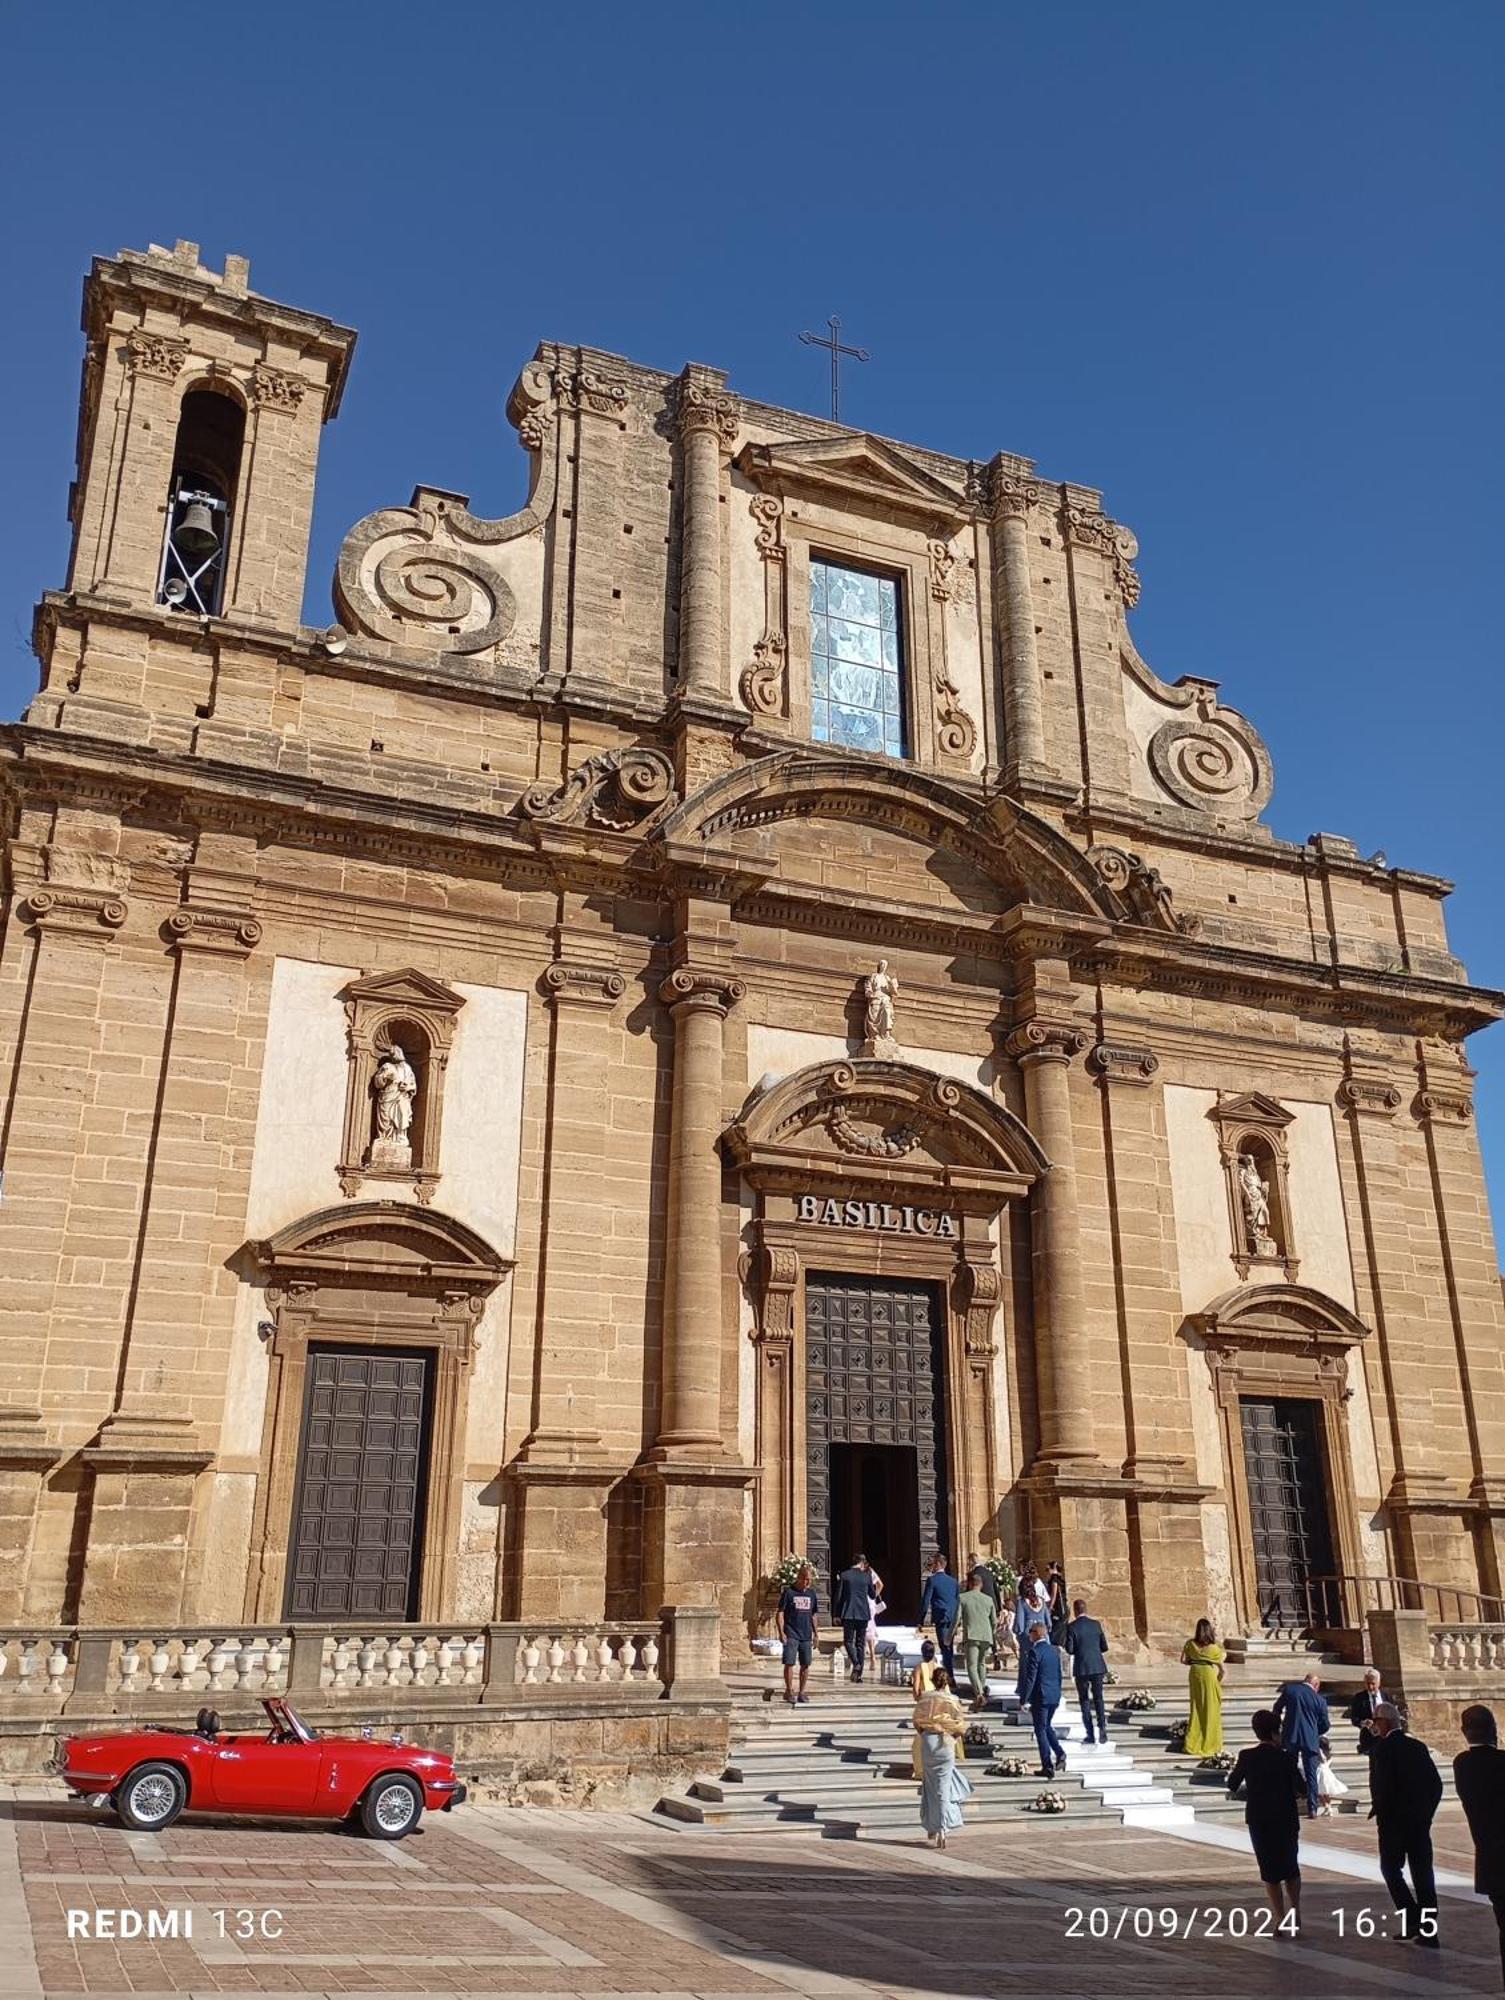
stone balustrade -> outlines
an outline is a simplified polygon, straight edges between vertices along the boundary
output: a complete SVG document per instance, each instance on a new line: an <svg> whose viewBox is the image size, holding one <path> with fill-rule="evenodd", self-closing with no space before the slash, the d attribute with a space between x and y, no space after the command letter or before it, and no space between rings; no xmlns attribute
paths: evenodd
<svg viewBox="0 0 1505 2000"><path fill-rule="evenodd" d="M1488 1674L1505 1673L1505 1624L1454 1624L1429 1626L1430 1663L1436 1670L1447 1673Z"/></svg>
<svg viewBox="0 0 1505 2000"><path fill-rule="evenodd" d="M638 1699L685 1691L707 1692L718 1679L719 1621L713 1612L672 1609L656 1619L588 1624L506 1623L361 1626L312 1624L254 1627L89 1629L76 1628L0 1630L0 1715L74 1710L160 1713L242 1703L282 1692L311 1704L432 1699L472 1703L596 1695L630 1688Z"/></svg>

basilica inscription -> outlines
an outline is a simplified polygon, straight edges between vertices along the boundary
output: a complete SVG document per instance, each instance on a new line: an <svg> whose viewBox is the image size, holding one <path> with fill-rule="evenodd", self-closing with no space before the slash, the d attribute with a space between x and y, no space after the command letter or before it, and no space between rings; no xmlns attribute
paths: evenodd
<svg viewBox="0 0 1505 2000"><path fill-rule="evenodd" d="M956 1216L930 1208L862 1200L840 1200L805 1194L797 1199L796 1221L840 1228L885 1231L955 1240L959 1235Z"/></svg>

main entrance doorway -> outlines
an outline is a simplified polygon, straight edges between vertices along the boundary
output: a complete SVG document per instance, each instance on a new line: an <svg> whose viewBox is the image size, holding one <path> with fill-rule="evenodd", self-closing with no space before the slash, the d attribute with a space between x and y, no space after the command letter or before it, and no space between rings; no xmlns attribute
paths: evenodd
<svg viewBox="0 0 1505 2000"><path fill-rule="evenodd" d="M290 1620L353 1617L407 1621L417 1616L420 1542L427 1485L433 1358L424 1352L310 1346L284 1615Z"/></svg>
<svg viewBox="0 0 1505 2000"><path fill-rule="evenodd" d="M1309 1580L1332 1575L1335 1565L1320 1432L1321 1406L1316 1400L1295 1398L1260 1399L1240 1398L1240 1412L1260 1619L1266 1626L1295 1627L1327 1622L1322 1605L1314 1600Z"/></svg>
<svg viewBox="0 0 1505 2000"><path fill-rule="evenodd" d="M933 1550L946 1547L945 1437L941 1302L936 1285L894 1279L810 1272L805 1283L807 1481L807 1555L829 1591L836 1572L861 1550L883 1577L891 1616L912 1621L918 1614L922 1565Z"/></svg>

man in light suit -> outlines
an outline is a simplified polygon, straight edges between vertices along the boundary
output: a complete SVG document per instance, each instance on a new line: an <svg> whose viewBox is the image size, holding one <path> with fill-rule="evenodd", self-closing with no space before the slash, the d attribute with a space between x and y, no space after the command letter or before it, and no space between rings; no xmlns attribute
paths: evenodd
<svg viewBox="0 0 1505 2000"><path fill-rule="evenodd" d="M1029 1708L1041 1760L1040 1776L1049 1779L1066 1768L1066 1753L1053 1728L1053 1718L1062 1695L1062 1674L1059 1652L1050 1644L1046 1626L1037 1622L1029 1627L1023 1650L1020 1687L1020 1701Z"/></svg>
<svg viewBox="0 0 1505 2000"><path fill-rule="evenodd" d="M1293 1758L1299 1760L1307 1794L1307 1817L1316 1818L1319 1806L1318 1775L1320 1767L1320 1740L1330 1729L1329 1707L1320 1694L1320 1676L1313 1671L1299 1681L1289 1682L1282 1687L1273 1707L1273 1714L1280 1725L1282 1746Z"/></svg>

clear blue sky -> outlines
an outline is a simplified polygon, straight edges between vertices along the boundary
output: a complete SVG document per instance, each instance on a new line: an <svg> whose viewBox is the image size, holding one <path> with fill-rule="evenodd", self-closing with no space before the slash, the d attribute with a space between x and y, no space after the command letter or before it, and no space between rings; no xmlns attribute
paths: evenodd
<svg viewBox="0 0 1505 2000"><path fill-rule="evenodd" d="M745 394L824 412L823 361L794 338L836 310L874 360L851 373L843 415L853 423L971 457L1022 451L1050 474L1098 486L1143 544L1136 641L1162 676L1210 675L1265 734L1275 761L1274 829L1295 840L1321 828L1457 881L1452 936L1478 982L1505 985L1500 875L1502 346L1505 11L1495 4L1178 4L684 6L206 7L155 17L91 4L10 11L2 131L10 308L1 329L4 436L0 713L15 714L35 683L27 642L31 604L62 578L79 360L78 291L90 254L191 236L217 268L227 249L251 256L253 287L359 328L353 381L323 456L307 616L324 623L333 555L347 525L424 482L468 493L485 514L516 504L524 465L501 413L515 370L541 336L595 344L671 370L691 358L723 366ZM1473 1043L1498 1212L1505 1217L1505 1027Z"/></svg>

